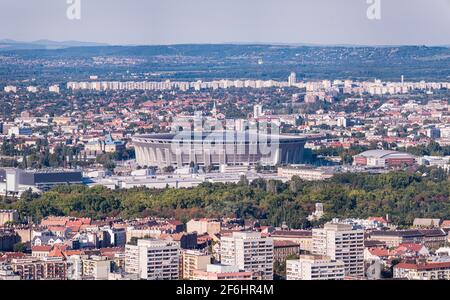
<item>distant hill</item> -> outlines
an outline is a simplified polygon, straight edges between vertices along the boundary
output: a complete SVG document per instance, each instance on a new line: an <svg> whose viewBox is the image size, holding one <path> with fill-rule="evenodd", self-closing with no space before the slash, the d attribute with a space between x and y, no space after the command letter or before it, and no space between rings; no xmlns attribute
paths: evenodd
<svg viewBox="0 0 450 300"><path fill-rule="evenodd" d="M54 81L68 76L73 80L83 80L94 74L104 79L113 80L127 78L128 74L140 74L142 79L149 74L156 80L211 80L227 78L232 79L266 79L285 80L292 70L297 73L297 77L303 80L322 79L342 79L371 80L375 78L387 80L399 80L402 75L408 80L450 80L450 48L443 46L438 47L416 46L304 46L265 44L193 44L138 46L113 46L72 41L64 42L40 41L24 43L7 40L0 41L1 55L8 57L8 64L0 65L0 73L8 74L8 79L25 80L37 74L44 74L45 80Z"/></svg>
<svg viewBox="0 0 450 300"><path fill-rule="evenodd" d="M16 41L9 39L2 39L0 42L0 51L28 50L44 50L61 49L73 47L88 47L103 46L107 46L107 44L95 43L90 42L70 41L60 41L62 42L47 40L39 40L31 42Z"/></svg>

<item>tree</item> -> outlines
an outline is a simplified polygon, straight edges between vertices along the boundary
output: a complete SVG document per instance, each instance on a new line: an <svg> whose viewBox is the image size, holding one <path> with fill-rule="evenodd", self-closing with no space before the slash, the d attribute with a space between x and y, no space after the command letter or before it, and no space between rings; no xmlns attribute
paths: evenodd
<svg viewBox="0 0 450 300"><path fill-rule="evenodd" d="M19 242L19 243L14 244L13 248L14 252L22 252L22 253L26 252L27 248L25 243L23 243Z"/></svg>
<svg viewBox="0 0 450 300"><path fill-rule="evenodd" d="M172 166L171 165L164 167L163 170L165 173L173 173L175 170L176 169Z"/></svg>

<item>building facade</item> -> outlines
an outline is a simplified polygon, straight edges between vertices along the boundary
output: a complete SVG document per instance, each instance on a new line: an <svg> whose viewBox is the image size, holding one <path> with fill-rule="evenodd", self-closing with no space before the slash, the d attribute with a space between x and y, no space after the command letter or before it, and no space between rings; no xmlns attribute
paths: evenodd
<svg viewBox="0 0 450 300"><path fill-rule="evenodd" d="M211 264L207 266L206 270L198 270L194 271L193 276L193 280L252 280L253 276L253 273L240 270L237 266L232 266L216 264Z"/></svg>
<svg viewBox="0 0 450 300"><path fill-rule="evenodd" d="M141 279L152 280L175 280L179 279L180 248L178 243L168 241L153 239L142 239L137 241L137 245L126 245L125 270L129 273L138 273Z"/></svg>
<svg viewBox="0 0 450 300"><path fill-rule="evenodd" d="M343 261L334 260L326 256L314 255L303 255L297 260L286 260L286 279L289 280L343 280L345 276L345 266Z"/></svg>
<svg viewBox="0 0 450 300"><path fill-rule="evenodd" d="M208 133L188 131L179 133L143 135L134 137L132 141L136 152L136 161L141 166L175 166L179 167L188 166L192 163L203 166L236 165L253 165L260 164L264 165L291 164L303 163L304 149L306 138L294 136L282 136L276 135L272 136L254 135L245 132L224 132L220 131Z"/></svg>
<svg viewBox="0 0 450 300"><path fill-rule="evenodd" d="M313 229L312 233L313 239L313 246L312 253L314 254L327 256L334 260L338 260L344 262L346 276L363 277L364 275L364 230L353 230L351 225L334 223L326 223L323 229Z"/></svg>
<svg viewBox="0 0 450 300"><path fill-rule="evenodd" d="M61 258L49 258L41 259L25 258L23 259L13 259L11 263L12 268L14 272L19 275L21 280L67 280L68 263Z"/></svg>
<svg viewBox="0 0 450 300"><path fill-rule="evenodd" d="M206 271L207 265L211 263L211 255L205 253L201 251L191 250L183 250L181 253L182 260L181 261L181 278L186 280L190 280L194 279L194 271Z"/></svg>
<svg viewBox="0 0 450 300"><path fill-rule="evenodd" d="M450 280L450 262L443 262L439 263L431 263L417 264L401 263L396 265L393 270L394 272L393 274L394 278L414 280Z"/></svg>
<svg viewBox="0 0 450 300"><path fill-rule="evenodd" d="M273 242L272 238L264 237L263 238L259 232L233 232L231 236L223 236L220 241L220 246L221 264L236 266L241 270L253 272L255 279L269 280L273 280Z"/></svg>

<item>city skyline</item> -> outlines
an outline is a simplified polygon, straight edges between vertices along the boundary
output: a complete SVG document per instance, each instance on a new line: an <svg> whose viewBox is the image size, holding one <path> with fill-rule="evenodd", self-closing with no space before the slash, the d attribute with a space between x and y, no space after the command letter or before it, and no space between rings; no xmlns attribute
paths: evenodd
<svg viewBox="0 0 450 300"><path fill-rule="evenodd" d="M68 4L64 1L43 0L38 3L25 0L14 1L8 0L1 4L0 17L0 38L24 41L47 40L62 41L73 40L122 45L200 44L204 43L219 44L227 43L248 44L302 44L337 45L449 45L450 27L450 0L436 0L425 2L417 0L412 1L400 0L381 2L381 20L370 20L366 14L370 4L363 0L350 0L344 4L326 0L301 2L289 0L278 1L266 0L256 2L251 0L242 3L232 0L223 5L216 1L197 0L180 2L175 0L161 1L150 1L134 0L126 7L116 0L81 1L80 20L70 20L67 15Z"/></svg>
<svg viewBox="0 0 450 300"><path fill-rule="evenodd" d="M349 284L414 280L450 280L450 22L450 0L58 0L0 0L0 284L7 279L6 291L18 295L23 292L9 284L13 281L57 281L60 289L67 282L92 280L105 300L117 297L120 281L135 281L168 296L272 296L292 298L292 291L303 291L301 281L316 281L326 289L326 281L343 281L329 289L364 298L364 290L349 289ZM110 280L111 288L96 286ZM131 300L133 288L123 289ZM402 296L414 289L401 288Z"/></svg>

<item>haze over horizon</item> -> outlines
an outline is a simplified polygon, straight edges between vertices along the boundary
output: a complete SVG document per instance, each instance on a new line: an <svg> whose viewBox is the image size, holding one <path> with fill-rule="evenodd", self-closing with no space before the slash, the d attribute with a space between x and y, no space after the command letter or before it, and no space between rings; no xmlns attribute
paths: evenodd
<svg viewBox="0 0 450 300"><path fill-rule="evenodd" d="M368 5L365 0L346 0L344 4L331 0L305 0L300 3L296 0L228 0L224 2L217 0L190 0L186 1L172 0L130 0L125 2L120 0L81 0L81 20L69 20L66 15L68 5L65 0L2 0L0 7L0 39L9 39L28 42L39 40L64 41L77 41L103 43L114 45L162 45L185 44L292 44L389 46L390 45L450 45L450 0L444 0L382 0L382 9L381 20L368 20L366 13Z"/></svg>

